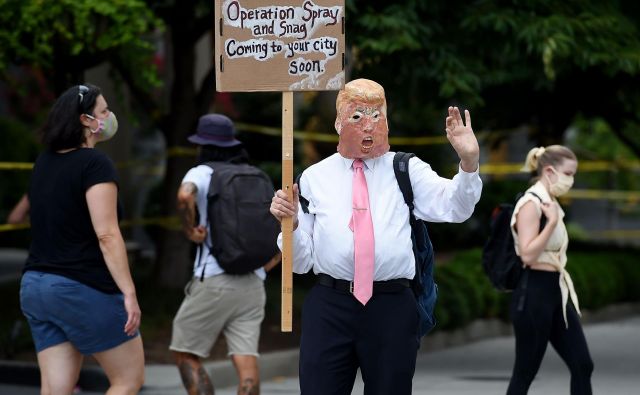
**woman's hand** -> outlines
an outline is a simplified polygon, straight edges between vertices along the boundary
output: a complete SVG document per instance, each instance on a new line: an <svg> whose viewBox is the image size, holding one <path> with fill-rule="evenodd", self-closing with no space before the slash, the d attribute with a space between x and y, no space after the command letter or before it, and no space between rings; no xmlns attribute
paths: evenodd
<svg viewBox="0 0 640 395"><path fill-rule="evenodd" d="M547 224L554 226L557 224L559 216L559 207L557 202L554 201L550 202L545 202L541 203L541 209L543 213L547 220Z"/></svg>
<svg viewBox="0 0 640 395"><path fill-rule="evenodd" d="M270 206L270 212L281 222L283 218L288 218L293 217L293 229L295 230L298 225L298 205L299 201L298 188L298 184L293 184L293 202L289 201L287 193L280 189L281 190L276 191L275 195L272 199L272 202Z"/></svg>
<svg viewBox="0 0 640 395"><path fill-rule="evenodd" d="M141 311L135 294L130 294L128 295L124 295L124 306L128 316L127 321L124 327L124 331L130 336L134 336L140 325L141 321Z"/></svg>

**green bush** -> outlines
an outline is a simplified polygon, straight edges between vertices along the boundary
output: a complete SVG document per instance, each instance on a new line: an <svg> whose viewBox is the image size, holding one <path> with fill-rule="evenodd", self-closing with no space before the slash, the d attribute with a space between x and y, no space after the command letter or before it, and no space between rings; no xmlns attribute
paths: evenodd
<svg viewBox="0 0 640 395"><path fill-rule="evenodd" d="M434 280L438 283L439 296L436 308L437 329L448 330L462 327L473 320L483 318L497 318L508 320L508 308L511 294L495 290L484 273L481 264L481 249L472 249L457 254L450 262L436 267ZM595 310L614 303L640 301L640 264L636 263L637 250L605 247L601 246L590 246L588 250L569 252L567 269L574 283L581 309Z"/></svg>

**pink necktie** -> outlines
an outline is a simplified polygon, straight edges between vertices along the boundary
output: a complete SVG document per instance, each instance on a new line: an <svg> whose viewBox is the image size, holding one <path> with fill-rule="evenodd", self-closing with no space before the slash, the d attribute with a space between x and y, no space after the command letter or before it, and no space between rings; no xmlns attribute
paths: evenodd
<svg viewBox="0 0 640 395"><path fill-rule="evenodd" d="M355 262L354 285L354 295L358 301L364 305L368 302L372 295L374 267L374 233L372 219L369 207L369 199L366 179L363 170L363 161L358 159L353 162L353 168L354 172L352 196L353 210L350 227L354 234L354 258Z"/></svg>

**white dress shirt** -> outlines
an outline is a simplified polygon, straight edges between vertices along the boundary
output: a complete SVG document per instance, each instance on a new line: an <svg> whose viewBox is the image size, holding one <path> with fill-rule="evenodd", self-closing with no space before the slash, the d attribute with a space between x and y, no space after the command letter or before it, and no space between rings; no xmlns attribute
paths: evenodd
<svg viewBox="0 0 640 395"><path fill-rule="evenodd" d="M299 224L293 235L293 272L304 273L313 268L314 273L324 273L338 279L353 281L354 265L354 244L353 233L349 227L352 211L353 159L347 159L337 153L305 169L300 181L300 192L309 202L309 214L305 214L299 206L298 216ZM375 254L374 281L402 278L413 279L415 272L415 263L412 246L408 207L405 203L394 174L393 165L394 152L389 152L380 157L365 160L365 176L369 193L370 209L374 228ZM415 214L417 218L431 222L463 222L471 216L481 194L482 184L478 172L466 173L460 169L453 179L442 178L433 171L430 166L418 158L412 157L409 164L409 173L414 194ZM278 238L278 245L282 246L281 234Z"/></svg>

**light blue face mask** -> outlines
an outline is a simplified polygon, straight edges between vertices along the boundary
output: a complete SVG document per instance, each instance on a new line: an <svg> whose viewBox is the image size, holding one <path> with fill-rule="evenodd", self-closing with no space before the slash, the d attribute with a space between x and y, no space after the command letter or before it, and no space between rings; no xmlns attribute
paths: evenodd
<svg viewBox="0 0 640 395"><path fill-rule="evenodd" d="M84 114L91 119L98 121L98 128L94 130L90 128L91 133L99 133L99 141L102 142L109 140L116 134L118 127L118 122L116 117L114 113L110 112L106 119L98 119L88 114Z"/></svg>

